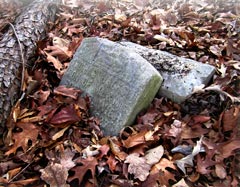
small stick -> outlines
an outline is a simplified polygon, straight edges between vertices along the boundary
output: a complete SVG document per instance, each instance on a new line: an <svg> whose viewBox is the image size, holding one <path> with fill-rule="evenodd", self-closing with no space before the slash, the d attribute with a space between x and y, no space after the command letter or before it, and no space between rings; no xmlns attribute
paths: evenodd
<svg viewBox="0 0 240 187"><path fill-rule="evenodd" d="M10 183L22 173L33 163L31 162L26 166L17 174L10 180L8 181L8 185Z"/></svg>

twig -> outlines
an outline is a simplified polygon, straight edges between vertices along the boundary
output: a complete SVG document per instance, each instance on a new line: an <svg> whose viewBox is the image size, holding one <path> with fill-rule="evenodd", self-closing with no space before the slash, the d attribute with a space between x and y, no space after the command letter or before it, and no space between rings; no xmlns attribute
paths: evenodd
<svg viewBox="0 0 240 187"><path fill-rule="evenodd" d="M23 89L24 85L25 73L25 61L24 57L21 43L14 27L10 22L9 24L12 28L16 37L17 41L19 45L21 55L22 63L22 70L21 85L21 91L24 91L24 87Z"/></svg>
<svg viewBox="0 0 240 187"><path fill-rule="evenodd" d="M15 179L29 167L32 163L31 161L27 166L26 166L17 174L10 180L9 179L8 184L10 183Z"/></svg>

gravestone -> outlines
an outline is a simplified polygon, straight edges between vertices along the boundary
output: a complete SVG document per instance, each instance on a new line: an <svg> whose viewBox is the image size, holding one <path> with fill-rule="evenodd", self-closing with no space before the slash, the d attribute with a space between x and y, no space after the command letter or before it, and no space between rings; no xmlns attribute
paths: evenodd
<svg viewBox="0 0 240 187"><path fill-rule="evenodd" d="M201 86L202 84L207 85L211 79L215 72L215 67L208 64L204 64L193 60L177 56L164 51L157 50L148 48L131 42L119 42L124 46L134 51L139 54L155 67L160 73L164 80L158 93L158 95L166 97L170 99L175 102L180 103L193 94L194 88Z"/></svg>
<svg viewBox="0 0 240 187"><path fill-rule="evenodd" d="M77 50L67 70L62 79L60 84L69 86L79 88L91 97L91 111L92 115L97 116L100 120L100 126L104 133L104 135L117 135L124 126L128 125L132 125L138 113L148 107L148 106L154 98L160 87L162 81L162 77L156 69L142 57L137 53L117 43L108 40L95 37L96 38L87 38L83 40L80 46Z"/></svg>

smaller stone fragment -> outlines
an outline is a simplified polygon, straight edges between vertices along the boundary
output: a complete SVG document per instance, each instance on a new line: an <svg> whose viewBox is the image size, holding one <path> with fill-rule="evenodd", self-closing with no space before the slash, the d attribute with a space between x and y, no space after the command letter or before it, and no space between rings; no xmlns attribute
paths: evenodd
<svg viewBox="0 0 240 187"><path fill-rule="evenodd" d="M207 85L211 79L215 72L215 67L208 64L204 64L193 60L177 56L167 52L148 48L131 42L126 42L124 41L120 43L129 49L134 51L139 54L155 67L159 72L164 80L161 87L159 91L159 95L166 97L170 99L175 102L180 103L186 100L193 92L195 88L201 86L202 84Z"/></svg>

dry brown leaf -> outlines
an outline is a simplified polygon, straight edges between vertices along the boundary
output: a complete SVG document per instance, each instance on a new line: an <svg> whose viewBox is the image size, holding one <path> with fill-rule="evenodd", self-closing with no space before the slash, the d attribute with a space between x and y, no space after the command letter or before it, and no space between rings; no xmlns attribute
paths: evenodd
<svg viewBox="0 0 240 187"><path fill-rule="evenodd" d="M154 148L147 151L145 154L144 158L146 159L146 163L150 165L151 166L159 162L163 155L164 151L164 149L162 145L159 146Z"/></svg>
<svg viewBox="0 0 240 187"><path fill-rule="evenodd" d="M144 137L146 133L147 132L143 131L138 133L137 133L128 137L126 140L122 140L123 146L127 148L129 148L145 143L145 139Z"/></svg>
<svg viewBox="0 0 240 187"><path fill-rule="evenodd" d="M41 179L48 183L50 186L57 187L61 186L64 187L69 187L71 186L66 183L68 176L68 171L65 167L60 164L51 162L46 168L40 170L41 174Z"/></svg>
<svg viewBox="0 0 240 187"><path fill-rule="evenodd" d="M55 141L59 138L62 137L65 132L69 127L68 125L67 127L66 127L62 129L52 136L52 140Z"/></svg>
<svg viewBox="0 0 240 187"><path fill-rule="evenodd" d="M68 88L64 85L61 85L55 88L54 89L54 94L61 95L73 98L73 99L77 99L79 95L81 92L80 90L73 88Z"/></svg>
<svg viewBox="0 0 240 187"><path fill-rule="evenodd" d="M221 155L223 158L227 158L232 155L234 155L234 150L240 149L240 139L232 139L234 140L230 140L230 141L219 144L219 150L221 154Z"/></svg>
<svg viewBox="0 0 240 187"><path fill-rule="evenodd" d="M169 180L177 181L176 180L174 176L174 174L167 170L168 167L175 170L177 169L173 162L174 161L171 161L165 158L162 158L159 163L155 164L151 170L151 175L153 175L157 174L155 180L160 181L158 182L162 185L168 186L169 184Z"/></svg>
<svg viewBox="0 0 240 187"><path fill-rule="evenodd" d="M198 141L197 142L196 146L194 146L192 153L183 158L179 160L176 160L175 163L177 164L178 168L182 170L184 174L186 174L186 170L185 167L190 166L192 167L193 166L193 162L194 156L198 155L199 154L201 150L202 142L203 137L200 137L202 138Z"/></svg>
<svg viewBox="0 0 240 187"><path fill-rule="evenodd" d="M184 124L184 125L181 132L181 138L184 139L188 139L197 138L201 137L204 133L205 134L209 132L209 129L206 129L201 126L201 124L195 124L191 126L190 126L186 124Z"/></svg>
<svg viewBox="0 0 240 187"><path fill-rule="evenodd" d="M32 143L32 145L36 144L38 135L39 134L39 130L37 126L31 123L25 123L19 122L18 121L17 126L22 129L22 132L19 132L13 133L13 137L14 143L12 147L4 154L8 156L11 155L9 154L15 153L18 148L22 148L25 153L29 147L29 141L33 142Z"/></svg>
<svg viewBox="0 0 240 187"><path fill-rule="evenodd" d="M59 60L50 54L46 52L45 53L47 57L46 57L48 62L54 63L53 64L53 66L59 71L61 71L63 67L63 66Z"/></svg>
<svg viewBox="0 0 240 187"><path fill-rule="evenodd" d="M78 181L79 186L81 186L81 184L85 175L89 169L91 172L92 178L95 178L95 173L96 167L98 164L98 162L96 158L92 157L88 157L87 159L80 158L75 162L83 165L77 166L76 166L70 170L74 172L74 175L68 178L68 181L73 181L71 180L77 179Z"/></svg>
<svg viewBox="0 0 240 187"><path fill-rule="evenodd" d="M36 181L40 180L39 179L39 177L35 177L28 179L24 180L20 180L12 182L13 183L10 183L9 187L11 187L11 184L14 185L16 186L14 187L22 187L30 185Z"/></svg>
<svg viewBox="0 0 240 187"><path fill-rule="evenodd" d="M112 153L116 156L121 160L126 160L124 159L128 156L127 155L124 151L122 151L118 141L116 138L117 137L111 137L113 138L109 138L110 146Z"/></svg>
<svg viewBox="0 0 240 187"><path fill-rule="evenodd" d="M115 170L118 162L115 157L111 154L108 158L107 163L109 167L109 168L113 173Z"/></svg>
<svg viewBox="0 0 240 187"><path fill-rule="evenodd" d="M224 111L223 116L222 122L223 124L223 130L226 131L234 130L234 128L236 128L238 124L239 118L240 120L239 114L240 116L240 107L238 106L234 106L228 110Z"/></svg>
<svg viewBox="0 0 240 187"><path fill-rule="evenodd" d="M13 169L9 171L8 172L8 178L11 179L20 172L22 168L20 167L18 168Z"/></svg>
<svg viewBox="0 0 240 187"><path fill-rule="evenodd" d="M54 46L58 46L62 48L65 48L63 47L68 48L70 42L68 40L60 38L61 37L53 37L53 41L52 41Z"/></svg>
<svg viewBox="0 0 240 187"><path fill-rule="evenodd" d="M222 164L216 164L215 167L215 171L217 176L221 179L225 179L227 175L227 173L225 169Z"/></svg>
<svg viewBox="0 0 240 187"><path fill-rule="evenodd" d="M138 178L141 181L145 181L147 178L149 174L151 167L150 165L146 163L146 159L143 157L139 157L139 154L135 153L134 153L127 156L125 161L123 162L128 163L129 163L128 170L129 173L134 175L134 178Z"/></svg>
<svg viewBox="0 0 240 187"><path fill-rule="evenodd" d="M66 148L68 149L65 149L63 153L61 155L60 162L63 167L66 168L67 171L72 168L76 165L74 161L72 160L75 154L70 148Z"/></svg>
<svg viewBox="0 0 240 187"><path fill-rule="evenodd" d="M173 187L189 187L189 186L185 181L183 177L182 179L172 186Z"/></svg>
<svg viewBox="0 0 240 187"><path fill-rule="evenodd" d="M54 125L63 127L67 127L66 126L74 123L80 121L81 118L80 117L78 114L77 110L75 109L75 105L73 104L70 105L65 107L60 110L60 111L53 115L53 116L50 120L49 122Z"/></svg>

